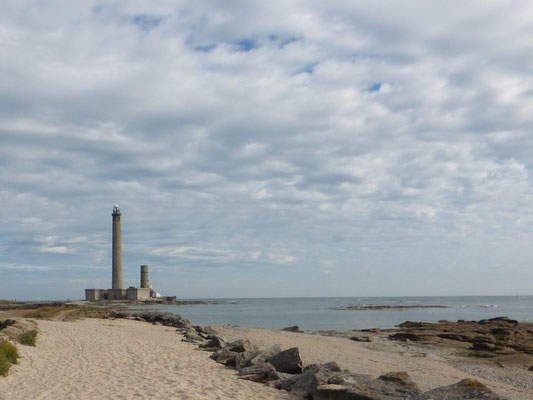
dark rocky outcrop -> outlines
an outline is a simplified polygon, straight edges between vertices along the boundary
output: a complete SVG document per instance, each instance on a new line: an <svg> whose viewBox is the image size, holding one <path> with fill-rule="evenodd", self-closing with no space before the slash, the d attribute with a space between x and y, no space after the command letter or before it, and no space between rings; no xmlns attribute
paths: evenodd
<svg viewBox="0 0 533 400"><path fill-rule="evenodd" d="M305 331L300 330L299 326L298 326L294 325L296 326L287 327L280 330L283 331L298 333L302 333Z"/></svg>
<svg viewBox="0 0 533 400"><path fill-rule="evenodd" d="M420 400L468 400L472 399L495 400L500 400L499 396L484 385L477 381L469 379L465 379L455 384L438 388L424 393L420 398Z"/></svg>
<svg viewBox="0 0 533 400"><path fill-rule="evenodd" d="M506 316L476 321L466 321L462 320L457 322L441 321L437 323L405 322L399 325L399 330L390 334L389 339L400 341L410 341L433 344L442 344L460 347L467 347L479 353L480 356L489 356L506 355L517 353L533 355L533 323L521 323Z"/></svg>
<svg viewBox="0 0 533 400"><path fill-rule="evenodd" d="M351 336L350 339L351 340L359 342L372 342L373 340L372 336L366 335L353 335L355 336Z"/></svg>

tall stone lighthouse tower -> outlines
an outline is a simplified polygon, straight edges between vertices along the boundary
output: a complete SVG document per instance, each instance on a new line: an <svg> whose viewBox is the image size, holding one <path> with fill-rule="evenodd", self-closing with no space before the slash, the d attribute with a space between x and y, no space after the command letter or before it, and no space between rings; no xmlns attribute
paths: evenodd
<svg viewBox="0 0 533 400"><path fill-rule="evenodd" d="M123 289L123 274L122 257L121 234L121 213L118 205L115 205L113 209L112 218L113 219L112 226L112 289Z"/></svg>

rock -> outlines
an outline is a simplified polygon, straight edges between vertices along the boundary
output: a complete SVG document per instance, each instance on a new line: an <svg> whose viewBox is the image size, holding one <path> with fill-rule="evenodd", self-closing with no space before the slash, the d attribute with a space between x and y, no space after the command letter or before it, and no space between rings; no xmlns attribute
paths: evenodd
<svg viewBox="0 0 533 400"><path fill-rule="evenodd" d="M269 381L276 381L280 382L293 376L290 374L279 372L274 370L273 372L269 373L268 380Z"/></svg>
<svg viewBox="0 0 533 400"><path fill-rule="evenodd" d="M300 357L298 348L295 347L281 352L265 360L273 365L277 371L282 372L293 374L300 374L303 370L303 363Z"/></svg>
<svg viewBox="0 0 533 400"><path fill-rule="evenodd" d="M227 364L229 360L233 360L233 365L235 365L235 357L239 354L230 350L226 347L225 347L221 349L216 351L212 354L211 354L210 358L217 362L222 364L227 365Z"/></svg>
<svg viewBox="0 0 533 400"><path fill-rule="evenodd" d="M203 343L204 341L205 340L194 331L189 331L184 334L184 339L182 340L186 342L197 343Z"/></svg>
<svg viewBox="0 0 533 400"><path fill-rule="evenodd" d="M379 380L393 384L411 391L418 391L418 387L412 380L406 371L400 371L396 372L390 372L386 374L379 376L378 379Z"/></svg>
<svg viewBox="0 0 533 400"><path fill-rule="evenodd" d="M288 391L292 394L297 396L306 397L311 395L315 392L317 387L324 384L327 384L329 379L334 375L334 372L327 370L324 366L315 364L308 367L303 373L291 376L285 379L281 380L279 388Z"/></svg>
<svg viewBox="0 0 533 400"><path fill-rule="evenodd" d="M469 379L465 379L455 384L438 388L424 393L420 399L421 400L468 400L472 399L495 400L500 400L500 397L486 386L475 380Z"/></svg>
<svg viewBox="0 0 533 400"><path fill-rule="evenodd" d="M533 372L533 365L531 365L528 369L528 370Z"/></svg>
<svg viewBox="0 0 533 400"><path fill-rule="evenodd" d="M238 354L235 359L235 365L236 369L246 367L260 363L267 362L267 359L273 357L281 352L281 347L277 344L272 346L268 349L263 351L257 350L248 350L244 352ZM283 370L279 372L284 372Z"/></svg>
<svg viewBox="0 0 533 400"><path fill-rule="evenodd" d="M467 342L471 340L471 337L467 335L458 334L450 333L441 333L443 334L438 334L435 336L442 338L457 341L463 342Z"/></svg>
<svg viewBox="0 0 533 400"><path fill-rule="evenodd" d="M0 330L4 329L15 324L16 322L15 320L7 319L3 321L0 321Z"/></svg>
<svg viewBox="0 0 533 400"><path fill-rule="evenodd" d="M233 352L240 353L247 351L253 350L257 350L257 347L248 340L246 339L241 339L236 341L235 341L228 344L226 346L229 350Z"/></svg>
<svg viewBox="0 0 533 400"><path fill-rule="evenodd" d="M200 336L205 336L205 338L208 338L209 335L216 336L218 335L218 333L215 329L208 325L207 326L203 326L195 325L193 327Z"/></svg>
<svg viewBox="0 0 533 400"><path fill-rule="evenodd" d="M483 350L490 351L495 349L496 345L493 338L484 336L476 336L473 340L472 344L472 348L475 350Z"/></svg>
<svg viewBox="0 0 533 400"><path fill-rule="evenodd" d="M390 341L391 340L406 341L408 340L413 341L420 341L421 339L419 335L414 333L404 332L400 332L389 336Z"/></svg>
<svg viewBox="0 0 533 400"><path fill-rule="evenodd" d="M226 346L225 345L225 340L217 336L211 335L208 336L208 341L205 343L200 345L200 347L211 351L217 349L221 349ZM197 334L200 336L202 335Z"/></svg>
<svg viewBox="0 0 533 400"><path fill-rule="evenodd" d="M115 314L115 318L133 318L141 320L152 323L159 323L165 326L170 326L178 328L183 328L192 329L192 326L188 320L184 318L177 314L169 313L163 313L155 311L146 311L136 312L126 311L122 311Z"/></svg>
<svg viewBox="0 0 533 400"><path fill-rule="evenodd" d="M332 361L322 365L328 370L334 372L341 372L342 370L336 361Z"/></svg>
<svg viewBox="0 0 533 400"><path fill-rule="evenodd" d="M252 362L260 353L261 355L261 351L257 350L248 350L250 351L245 351L241 353L237 353L235 359L235 368L239 370L243 368L251 366L257 362Z"/></svg>
<svg viewBox="0 0 533 400"><path fill-rule="evenodd" d="M346 386L331 384L327 384L318 386L313 396L313 400L380 400L376 397L374 397L369 392L368 394L358 393L354 391L350 388Z"/></svg>
<svg viewBox="0 0 533 400"><path fill-rule="evenodd" d="M295 326L297 325L289 327L287 327L280 330L283 331L299 333L303 333L303 331L299 329L299 326Z"/></svg>
<svg viewBox="0 0 533 400"><path fill-rule="evenodd" d="M421 392L405 371L393 372L383 375L376 379L373 379L367 375L357 374L346 371L334 375L324 384L317 386L313 395L313 399L335 400L354 399L380 400L407 399L412 400L420 398Z"/></svg>
<svg viewBox="0 0 533 400"><path fill-rule="evenodd" d="M342 384L346 383L346 378L342 375L344 374L335 374L330 379L329 378L327 383L330 384Z"/></svg>
<svg viewBox="0 0 533 400"><path fill-rule="evenodd" d="M239 378L244 379L250 380L256 382L266 382L269 378L270 373L275 372L274 368L271 364L267 363L262 363L252 366L243 368L239 370Z"/></svg>
<svg viewBox="0 0 533 400"><path fill-rule="evenodd" d="M517 320L514 320L504 316L500 317L497 317L489 319L488 320L488 321L493 322L501 322L509 324L515 325L519 323Z"/></svg>
<svg viewBox="0 0 533 400"><path fill-rule="evenodd" d="M349 338L351 340L359 342L372 342L373 340L374 339L370 336L353 336Z"/></svg>

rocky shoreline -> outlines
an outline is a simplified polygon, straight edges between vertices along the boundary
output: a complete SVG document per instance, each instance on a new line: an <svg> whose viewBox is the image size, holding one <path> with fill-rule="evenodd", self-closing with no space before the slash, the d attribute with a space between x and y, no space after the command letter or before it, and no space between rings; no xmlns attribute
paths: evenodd
<svg viewBox="0 0 533 400"><path fill-rule="evenodd" d="M187 320L176 314L142 311L140 312L117 312L114 317L141 321L173 327L183 334L183 340L198 344L200 349L212 352L211 359L230 368L235 368L240 378L266 384L267 386L287 391L294 395L315 400L392 399L416 399L420 400L439 399L503 399L487 387L474 379L465 379L453 384L422 392L405 371L393 371L374 378L368 375L341 369L335 361L322 364L304 365L297 347L283 350L279 344L263 350L248 340L241 339L228 343L216 330L208 326L194 326ZM405 323L396 334L408 334L407 330L430 328L423 323ZM503 317L492 321L476 323L490 329L495 329L492 325L513 324L512 320ZM394 337L390 332L374 330L364 334L389 334L389 340L412 340L405 336ZM439 336L433 334L435 330L426 329L426 338ZM443 329L449 331L453 323L442 323ZM296 326L285 329L296 333L301 332ZM418 332L420 338L425 334Z"/></svg>

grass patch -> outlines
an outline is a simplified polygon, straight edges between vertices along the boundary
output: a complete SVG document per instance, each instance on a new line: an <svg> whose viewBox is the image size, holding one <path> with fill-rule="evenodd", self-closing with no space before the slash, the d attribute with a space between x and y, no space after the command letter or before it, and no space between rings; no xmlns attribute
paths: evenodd
<svg viewBox="0 0 533 400"><path fill-rule="evenodd" d="M47 319L55 317L63 311L65 310L65 306L47 306L45 307L40 308L27 312L23 317L30 318Z"/></svg>
<svg viewBox="0 0 533 400"><path fill-rule="evenodd" d="M455 354L458 356L469 358L481 359L492 358L496 356L494 354L484 353L470 350L468 351L462 351Z"/></svg>
<svg viewBox="0 0 533 400"><path fill-rule="evenodd" d="M20 334L18 337L19 342L22 344L30 346L34 346L36 345L36 341L37 335L38 334L37 330L29 330L31 331L26 331Z"/></svg>
<svg viewBox="0 0 533 400"><path fill-rule="evenodd" d="M12 344L4 340L0 341L0 376L7 376L7 375L12 364L16 364L19 356L17 348Z"/></svg>

